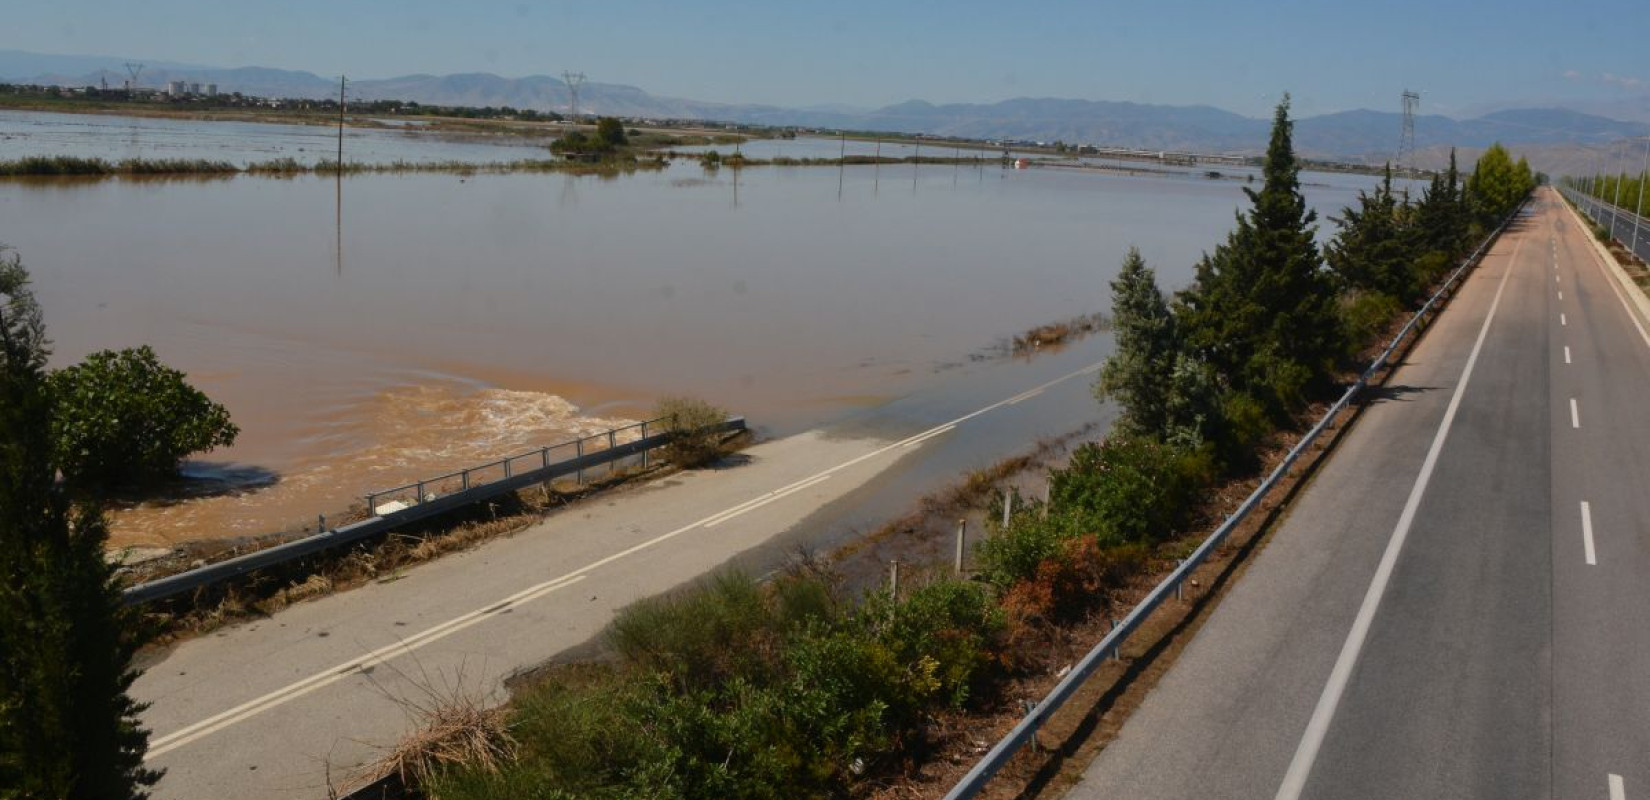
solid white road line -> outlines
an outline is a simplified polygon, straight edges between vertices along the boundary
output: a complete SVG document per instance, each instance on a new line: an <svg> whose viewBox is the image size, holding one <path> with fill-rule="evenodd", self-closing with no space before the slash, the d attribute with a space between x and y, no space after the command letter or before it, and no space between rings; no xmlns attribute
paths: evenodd
<svg viewBox="0 0 1650 800"><path fill-rule="evenodd" d="M928 440L953 430L957 427L953 424L940 427L929 431L917 437L906 440L903 445L905 447L914 447Z"/></svg>
<svg viewBox="0 0 1650 800"><path fill-rule="evenodd" d="M440 624L417 634L288 685L167 735L154 740L143 759L148 761L257 714L360 673L369 667L379 664L474 625L499 611L527 602L583 580L584 575L572 575L542 583L485 607Z"/></svg>
<svg viewBox="0 0 1650 800"><path fill-rule="evenodd" d="M1577 401L1575 398L1570 398L1569 402L1572 425L1573 428L1579 429L1579 419Z"/></svg>
<svg viewBox="0 0 1650 800"><path fill-rule="evenodd" d="M1446 411L1429 449L1357 614L1275 798L1279 800L1296 800L1300 797L1356 663L1417 512L1468 385L1523 242L1513 251Z"/></svg>
<svg viewBox="0 0 1650 800"><path fill-rule="evenodd" d="M1572 364L1571 354L1570 346L1564 346L1564 359L1566 364Z"/></svg>
<svg viewBox="0 0 1650 800"><path fill-rule="evenodd" d="M362 669L412 651L476 624L504 609L526 603L584 579L593 571L701 527L708 527L823 481L834 474L901 447L918 442L953 429L959 424L1010 404L1009 398L790 484L605 557L557 578L535 585L503 599L306 678L151 741L145 762L263 712L358 673ZM1074 378L1097 371L1103 365L1095 364L1051 380L1031 390L1037 393Z"/></svg>
<svg viewBox="0 0 1650 800"><path fill-rule="evenodd" d="M1586 565L1596 566L1596 554L1594 541L1593 528L1590 511L1590 504L1586 501L1581 501L1580 506L1583 529L1583 540Z"/></svg>
<svg viewBox="0 0 1650 800"><path fill-rule="evenodd" d="M1608 783L1610 800L1625 800L1626 797L1623 777L1617 774L1608 774Z"/></svg>

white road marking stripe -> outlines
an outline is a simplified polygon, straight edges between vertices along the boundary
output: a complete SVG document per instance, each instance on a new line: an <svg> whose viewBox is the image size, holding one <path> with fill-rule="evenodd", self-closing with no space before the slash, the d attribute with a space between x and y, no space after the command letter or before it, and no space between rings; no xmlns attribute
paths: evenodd
<svg viewBox="0 0 1650 800"><path fill-rule="evenodd" d="M1572 363L1571 355L1571 351L1569 346L1564 346L1564 357L1566 365Z"/></svg>
<svg viewBox="0 0 1650 800"><path fill-rule="evenodd" d="M908 448L913 447L931 439L955 429L956 425L949 425L931 430L915 438L906 440L903 446Z"/></svg>
<svg viewBox="0 0 1650 800"><path fill-rule="evenodd" d="M1441 452L1495 315L1523 241L1519 241L1509 261L1452 397L1361 605L1275 798L1279 800L1298 800L1302 792L1368 634L1370 628Z"/></svg>
<svg viewBox="0 0 1650 800"><path fill-rule="evenodd" d="M734 512L725 514L713 521L704 524L703 528L711 528L729 520L803 490L829 479L831 475L821 475L777 493L759 502L748 504Z"/></svg>
<svg viewBox="0 0 1650 800"><path fill-rule="evenodd" d="M166 735L153 739L144 758L146 762L244 720L355 674L362 668L384 662L397 655L407 653L476 624L500 610L522 604L584 579L593 571L713 522L719 522L744 511L820 482L836 473L887 453L901 446L953 429L959 424L1009 404L1009 400L1003 400L911 437L888 445L791 484L605 557L557 578L533 586L414 635L293 683ZM1039 392L1079 376L1097 371L1103 365L1097 363L1046 382L1031 391Z"/></svg>
<svg viewBox="0 0 1650 800"><path fill-rule="evenodd" d="M1570 398L1569 402L1572 424L1573 428L1579 429L1579 419L1577 401L1575 398Z"/></svg>
<svg viewBox="0 0 1650 800"><path fill-rule="evenodd" d="M1597 564L1592 522L1590 512L1590 504L1586 501L1581 501L1580 506L1583 529L1583 537L1585 560L1587 565L1593 566Z"/></svg>
<svg viewBox="0 0 1650 800"><path fill-rule="evenodd" d="M1041 394L1043 390L1041 389L1034 389L1010 399L1008 405L1013 405Z"/></svg>
<svg viewBox="0 0 1650 800"><path fill-rule="evenodd" d="M366 669L467 628L504 609L519 605L580 581L585 575L572 575L539 584L501 601L440 624L417 634L293 683L153 741L144 758L146 762L257 714L357 674Z"/></svg>
<svg viewBox="0 0 1650 800"><path fill-rule="evenodd" d="M1563 293L1562 291L1558 291L1557 296L1558 294L1558 300L1561 301L1563 300Z"/></svg>
<svg viewBox="0 0 1650 800"><path fill-rule="evenodd" d="M1562 312L1560 316L1561 320L1561 326L1567 326L1567 316Z"/></svg>
<svg viewBox="0 0 1650 800"><path fill-rule="evenodd" d="M1608 783L1610 800L1625 800L1626 797L1623 777L1617 774L1608 774Z"/></svg>

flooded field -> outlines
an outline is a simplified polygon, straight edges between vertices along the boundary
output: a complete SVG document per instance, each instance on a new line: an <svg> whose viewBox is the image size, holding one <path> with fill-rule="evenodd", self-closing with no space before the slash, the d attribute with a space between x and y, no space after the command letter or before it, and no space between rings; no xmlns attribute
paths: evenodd
<svg viewBox="0 0 1650 800"><path fill-rule="evenodd" d="M149 546L275 530L341 509L364 492L645 417L660 394L691 393L726 406L772 434L793 432L949 386L960 373L996 370L1001 341L1034 325L1107 308L1110 281L1127 246L1138 245L1167 287L1184 285L1198 256L1224 237L1243 198L1239 182L1176 177L940 166L721 169L679 163L664 171L614 178L562 175L379 175L343 178L0 182L0 240L18 249L33 273L59 366L97 350L147 344L229 409L244 431L237 446L188 465L191 473L258 488L233 495L125 510L115 516L116 543ZM1374 179L1308 174L1308 198L1323 216L1338 211ZM235 142L215 124L170 122L196 139ZM106 136L104 158L128 155L118 129ZM431 158L470 158L425 141ZM16 121L0 118L0 137L16 130ZM4 138L0 158L22 155ZM822 149L821 139L782 146ZM218 157L190 149L167 156Z"/></svg>

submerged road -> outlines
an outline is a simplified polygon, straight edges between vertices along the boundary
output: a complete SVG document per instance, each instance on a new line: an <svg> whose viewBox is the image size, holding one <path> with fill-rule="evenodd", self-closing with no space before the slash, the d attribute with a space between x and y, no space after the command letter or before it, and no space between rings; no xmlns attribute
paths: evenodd
<svg viewBox="0 0 1650 800"><path fill-rule="evenodd" d="M1600 798L1650 798L1650 420L1650 334L1582 226L1552 190L1542 189L1296 502L1289 515L1164 678L1070 793L1072 798Z"/></svg>
<svg viewBox="0 0 1650 800"><path fill-rule="evenodd" d="M873 416L753 446L740 455L738 466L684 472L644 486L601 495L558 512L529 530L415 567L361 588L289 607L269 618L231 627L188 641L152 659L131 692L151 706L142 719L152 732L147 765L167 770L154 795L161 798L321 798L377 758L415 723L410 710L455 693L497 703L508 677L592 640L624 605L683 585L735 559L756 570L771 566L777 554L751 557L791 530L819 530L833 516L875 494L869 484L887 480L903 462L941 451L964 436L1010 447L993 458L1024 450L1043 430L1049 412L1079 403L1093 415L1088 386L1096 365L1072 364L1072 352L1030 364L1009 365L1005 373L1027 384L1003 391L996 373L988 386L955 384L929 412L990 392L993 399L941 416L941 424L913 425L910 404L893 403Z"/></svg>

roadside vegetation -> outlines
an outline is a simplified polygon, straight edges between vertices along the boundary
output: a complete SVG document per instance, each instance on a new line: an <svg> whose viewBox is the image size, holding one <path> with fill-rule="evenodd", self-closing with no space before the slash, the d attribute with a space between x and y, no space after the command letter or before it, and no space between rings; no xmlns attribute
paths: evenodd
<svg viewBox="0 0 1650 800"><path fill-rule="evenodd" d="M1563 179L1566 185L1603 202L1618 206L1625 211L1643 216L1650 215L1650 193L1646 193L1650 185L1650 172L1642 172L1636 175L1623 173L1608 175L1599 174L1580 178L1570 177Z"/></svg>
<svg viewBox="0 0 1650 800"><path fill-rule="evenodd" d="M32 157L0 162L0 178L40 178L63 177L99 178L190 177L228 177L238 175L269 177L294 177L302 175L421 173L494 174L546 172L585 174L613 174L638 170L661 169L668 163L662 156L629 157L625 159L592 161L545 159L524 159L505 162L470 162L450 161L430 162L344 163L341 171L336 160L307 163L288 158L252 163L242 166L220 161L171 159L130 159L119 161L91 158L57 156L53 157Z"/></svg>
<svg viewBox="0 0 1650 800"><path fill-rule="evenodd" d="M1079 446L1067 465L1051 472L1048 502L1019 499L976 548L974 579L928 576L912 585L846 597L827 572L803 564L764 584L738 574L720 574L682 593L637 604L619 615L606 636L616 660L554 669L517 689L493 749L507 756L469 764L436 763L416 788L444 800L517 797L775 798L861 795L920 769L934 754L940 717L995 708L1041 632L1086 617L1190 532L1206 492L1254 473L1263 441L1298 425L1313 403L1333 392L1345 369L1532 189L1533 176L1492 147L1464 189L1455 170L1436 176L1418 202L1397 198L1389 178L1334 221L1339 230L1326 255L1314 243L1315 217L1301 197L1287 99L1278 107L1261 186L1227 240L1199 262L1194 283L1171 297L1157 286L1153 272L1133 250L1111 286L1117 350L1097 381L1096 395L1122 411L1109 437Z"/></svg>
<svg viewBox="0 0 1650 800"><path fill-rule="evenodd" d="M97 501L71 497L71 488L56 479L60 465L51 432L57 413L46 368L49 347L40 311L19 258L0 256L0 796L23 798L141 798L160 775L142 765L148 737L137 718L144 708L126 693L137 676L131 658L148 637L139 611L123 606L116 570L105 558L108 531Z"/></svg>

